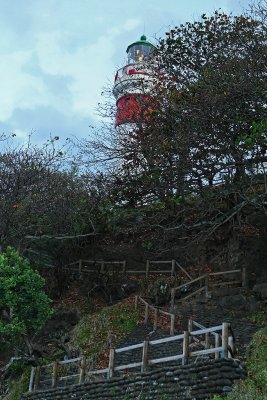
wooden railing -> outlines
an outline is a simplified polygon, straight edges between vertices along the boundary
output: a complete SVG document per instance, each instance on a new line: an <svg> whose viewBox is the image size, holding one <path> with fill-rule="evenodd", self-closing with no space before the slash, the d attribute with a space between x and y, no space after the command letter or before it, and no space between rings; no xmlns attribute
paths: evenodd
<svg viewBox="0 0 267 400"><path fill-rule="evenodd" d="M182 366L188 363L189 358L210 355L214 355L215 359L221 358L231 358L233 352L231 348L231 338L233 337L230 324L225 322L220 325L208 328L201 328L196 330L190 329L195 326L199 327L201 325L191 320L189 323L189 329L178 335L152 341L146 340L144 342L121 348L110 348L109 359L109 364L107 368L97 370L87 371L87 361L85 357L81 357L64 361L57 361L51 364L44 366L32 367L29 385L29 392L37 391L40 386L40 378L42 369L51 369L51 378L41 383L48 382L52 388L56 387L60 381L75 377L77 378L79 384L83 383L87 377L94 375L101 375L106 374L107 379L112 378L115 372L137 368L140 368L142 372L146 371L150 366L181 360ZM152 346L173 342L178 341L182 342L182 350L181 354L153 359L149 359L149 354L148 349ZM142 356L140 361L134 362L127 364L115 366L115 361L116 355L124 352L128 352L137 349L142 349ZM76 375L60 376L60 367L72 363L78 364L79 362L79 371ZM203 345L204 349L192 350L192 339ZM201 339L205 337L204 341Z"/></svg>
<svg viewBox="0 0 267 400"><path fill-rule="evenodd" d="M56 361L52 363L31 368L31 372L29 384L29 392L33 392L39 389L40 383L48 385L52 388L55 388L59 383L61 381L67 380L71 378L77 378L79 384L83 383L85 378L86 364L86 358L84 356L66 360ZM64 366L71 365L78 365L79 373L74 375L67 374L66 376L60 376L60 371ZM47 379L40 381L42 371L48 372L46 374L52 376Z"/></svg>
<svg viewBox="0 0 267 400"><path fill-rule="evenodd" d="M89 274L98 272L101 273L107 272L107 270L115 272L114 268L116 267L116 272L120 272L124 274L126 273L126 262L125 260L121 261L114 261L92 260L85 260L81 259L79 260L71 263L64 266L63 270L69 271L73 274L75 274L79 276L79 277L83 277L84 274Z"/></svg>
<svg viewBox="0 0 267 400"><path fill-rule="evenodd" d="M199 288L182 298L178 299L178 301L182 302L204 291L206 298L209 298L209 289L213 287L238 284L245 287L246 281L246 268L241 268L243 269L238 269L226 271L210 273L205 274L195 279L193 279L177 287L171 289L171 307L173 307L175 302L175 297L177 292L184 288L188 288L190 291L190 286L199 283ZM218 282L210 280L214 277L218 277L223 276L231 274L238 274L240 277L237 279L230 281L226 280Z"/></svg>
<svg viewBox="0 0 267 400"><path fill-rule="evenodd" d="M80 260L71 263L64 266L63 269L82 278L84 274L98 273L113 272L131 275L137 275L141 274L147 277L151 274L166 274L174 277L176 273L179 269L188 279L192 279L191 275L181 266L177 260L171 260L159 261L147 260L144 268L140 270L135 270L129 269L127 265L126 260L118 261L89 260L80 259ZM152 267L156 265L164 265L165 268L156 269ZM168 266L171 268L167 268Z"/></svg>
<svg viewBox="0 0 267 400"><path fill-rule="evenodd" d="M146 260L146 267L145 271L146 277L148 277L150 272L151 273L168 274L170 274L171 276L175 276L177 269L179 270L191 280L192 278L190 274L175 260L173 259L174 260L160 261ZM154 270L150 267L154 265L163 265L167 266L170 265L171 269L169 270L165 268L160 270ZM143 270L142 273L144 273Z"/></svg>
<svg viewBox="0 0 267 400"><path fill-rule="evenodd" d="M158 321L160 314L170 318L170 335L174 335L175 318L175 314L164 311L157 307L150 304L140 296L135 296L135 308L136 310L138 306L138 302L145 306L144 323L145 324L149 323L148 322L149 311L150 309L153 313L154 317L153 326L153 330L156 330L158 325Z"/></svg>

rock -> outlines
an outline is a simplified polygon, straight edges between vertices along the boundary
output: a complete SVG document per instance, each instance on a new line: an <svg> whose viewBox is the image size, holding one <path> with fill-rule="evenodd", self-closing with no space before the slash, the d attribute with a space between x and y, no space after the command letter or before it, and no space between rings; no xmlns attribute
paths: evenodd
<svg viewBox="0 0 267 400"><path fill-rule="evenodd" d="M170 292L171 292L169 283L163 280L153 282L148 288L147 291L147 296L151 298L152 302L153 303L158 306L164 305L170 301Z"/></svg>
<svg viewBox="0 0 267 400"><path fill-rule="evenodd" d="M214 288L212 291L212 297L215 298L219 298L228 296L232 296L240 294L240 288L230 287L220 287L218 288Z"/></svg>
<svg viewBox="0 0 267 400"><path fill-rule="evenodd" d="M240 293L236 295L223 297L219 301L220 306L224 309L232 310L249 312L250 313L254 313L261 309L262 305L261 302L256 299L254 295L249 295L245 296Z"/></svg>
<svg viewBox="0 0 267 400"><path fill-rule="evenodd" d="M267 299L267 282L263 283L262 283L254 285L253 290L256 294L260 295L261 298L265 300Z"/></svg>
<svg viewBox="0 0 267 400"><path fill-rule="evenodd" d="M224 393L228 393L232 391L233 390L232 387L228 386L224 386L222 390L223 390Z"/></svg>
<svg viewBox="0 0 267 400"><path fill-rule="evenodd" d="M247 302L246 298L242 295L240 294L236 294L238 295L228 296L224 297L219 300L219 303L221 307L226 309L230 309L234 308L238 310L244 310L244 312L247 308Z"/></svg>

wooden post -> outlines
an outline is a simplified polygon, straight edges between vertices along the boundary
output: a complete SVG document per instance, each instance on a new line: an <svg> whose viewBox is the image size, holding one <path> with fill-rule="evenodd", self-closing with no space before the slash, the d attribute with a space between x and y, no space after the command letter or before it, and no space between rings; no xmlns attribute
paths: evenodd
<svg viewBox="0 0 267 400"><path fill-rule="evenodd" d="M30 378L28 391L31 392L33 391L34 378L35 374L35 367L31 367L31 373Z"/></svg>
<svg viewBox="0 0 267 400"><path fill-rule="evenodd" d="M170 333L170 335L174 335L174 329L175 319L175 315L173 314L172 313L170 318L171 318Z"/></svg>
<svg viewBox="0 0 267 400"><path fill-rule="evenodd" d="M193 328L193 320L191 319L188 320L188 324L189 340L189 344L191 343L192 339L192 337L190 333L192 332Z"/></svg>
<svg viewBox="0 0 267 400"><path fill-rule="evenodd" d="M101 264L100 273L104 273L104 268L105 262L103 261L101 261Z"/></svg>
<svg viewBox="0 0 267 400"><path fill-rule="evenodd" d="M82 277L82 261L80 258L79 263L79 279L83 278Z"/></svg>
<svg viewBox="0 0 267 400"><path fill-rule="evenodd" d="M205 279L205 298L208 299L209 297L209 276L210 275L206 274Z"/></svg>
<svg viewBox="0 0 267 400"><path fill-rule="evenodd" d="M245 287L246 285L246 267L243 267L241 272L242 274L242 287Z"/></svg>
<svg viewBox="0 0 267 400"><path fill-rule="evenodd" d="M235 350L234 339L232 335L231 334L228 338L228 345L230 348L232 352L233 353L231 354L230 350L229 352L228 350L228 357L231 358L232 358L232 355L234 355Z"/></svg>
<svg viewBox="0 0 267 400"><path fill-rule="evenodd" d="M146 302L145 307L145 313L144 324L147 324L148 322L148 316L149 306Z"/></svg>
<svg viewBox="0 0 267 400"><path fill-rule="evenodd" d="M224 321L222 331L222 340L223 354L223 358L228 358L228 343L229 327L229 323L225 323Z"/></svg>
<svg viewBox="0 0 267 400"><path fill-rule="evenodd" d="M124 260L123 263L123 273L125 276L126 272L126 260Z"/></svg>
<svg viewBox="0 0 267 400"><path fill-rule="evenodd" d="M173 278L175 276L175 272L176 260L172 260L172 264L171 275Z"/></svg>
<svg viewBox="0 0 267 400"><path fill-rule="evenodd" d="M215 348L218 348L220 345L220 335L217 333L215 333ZM215 359L219 359L220 355L219 352L215 352Z"/></svg>
<svg viewBox="0 0 267 400"><path fill-rule="evenodd" d="M189 353L189 333L188 331L184 331L183 348L183 354L182 365L186 365L188 363Z"/></svg>
<svg viewBox="0 0 267 400"><path fill-rule="evenodd" d="M58 376L58 363L56 360L54 363L53 361L53 365L52 380L52 388L55 388L57 386Z"/></svg>
<svg viewBox="0 0 267 400"><path fill-rule="evenodd" d="M209 333L206 333L205 336L205 349L209 349L210 348Z"/></svg>
<svg viewBox="0 0 267 400"><path fill-rule="evenodd" d="M37 366L35 372L34 386L34 390L33 391L39 390L38 389L40 383L41 367L39 366Z"/></svg>
<svg viewBox="0 0 267 400"><path fill-rule="evenodd" d="M109 358L108 375L108 379L112 378L114 373L114 366L115 354L115 350L112 346L110 349Z"/></svg>
<svg viewBox="0 0 267 400"><path fill-rule="evenodd" d="M146 262L146 278L148 278L149 274L149 270L150 262L148 259Z"/></svg>
<svg viewBox="0 0 267 400"><path fill-rule="evenodd" d="M174 307L175 295L175 288L172 288L171 291L171 307Z"/></svg>
<svg viewBox="0 0 267 400"><path fill-rule="evenodd" d="M85 356L82 356L81 359L80 367L79 384L82 384L83 383L85 379L86 365L86 360Z"/></svg>
<svg viewBox="0 0 267 400"><path fill-rule="evenodd" d="M135 296L135 310L137 310L138 302L138 296Z"/></svg>
<svg viewBox="0 0 267 400"><path fill-rule="evenodd" d="M156 332L157 328L158 318L158 314L159 310L156 308L155 307L154 316L154 324L153 328Z"/></svg>
<svg viewBox="0 0 267 400"><path fill-rule="evenodd" d="M149 341L147 340L145 340L143 344L142 362L141 371L141 372L145 372L147 370L148 366L148 353Z"/></svg>

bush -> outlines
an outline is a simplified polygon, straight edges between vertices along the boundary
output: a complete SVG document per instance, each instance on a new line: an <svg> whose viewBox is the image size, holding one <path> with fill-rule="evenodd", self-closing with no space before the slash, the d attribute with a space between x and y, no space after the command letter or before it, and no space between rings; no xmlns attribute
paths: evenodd
<svg viewBox="0 0 267 400"><path fill-rule="evenodd" d="M17 252L12 248L8 248L6 252L0 254L0 308L4 317L0 321L0 334L3 340L14 341L22 335L26 336L33 331L36 330L42 326L51 313L50 304L50 300L43 290L44 280L39 274L31 268L29 262L25 259L19 256Z"/></svg>

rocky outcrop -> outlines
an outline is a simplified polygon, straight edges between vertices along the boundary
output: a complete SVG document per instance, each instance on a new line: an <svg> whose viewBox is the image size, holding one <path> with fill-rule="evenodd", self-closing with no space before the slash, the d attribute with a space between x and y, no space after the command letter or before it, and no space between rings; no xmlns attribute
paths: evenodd
<svg viewBox="0 0 267 400"><path fill-rule="evenodd" d="M254 285L253 290L255 293L259 295L262 300L267 300L267 282L263 283L261 283Z"/></svg>

